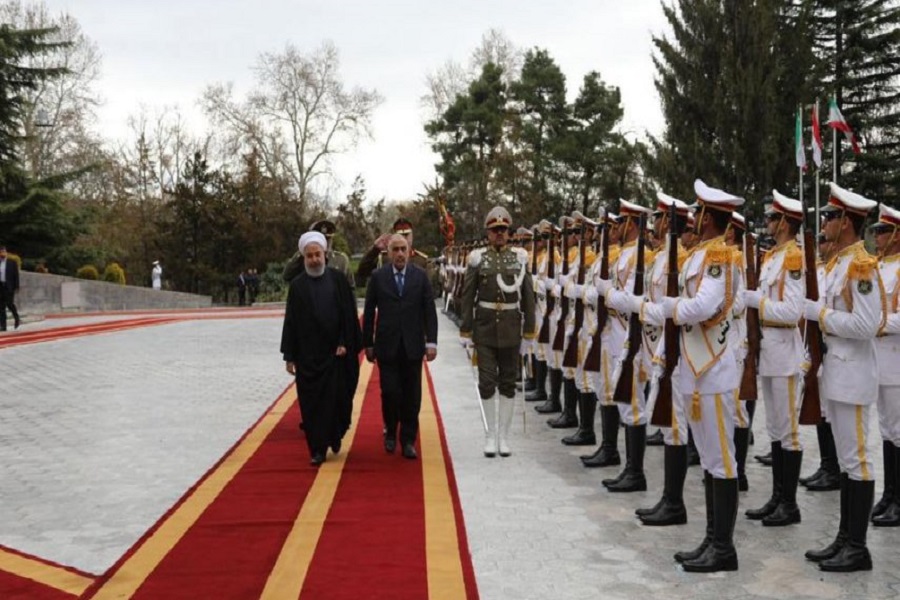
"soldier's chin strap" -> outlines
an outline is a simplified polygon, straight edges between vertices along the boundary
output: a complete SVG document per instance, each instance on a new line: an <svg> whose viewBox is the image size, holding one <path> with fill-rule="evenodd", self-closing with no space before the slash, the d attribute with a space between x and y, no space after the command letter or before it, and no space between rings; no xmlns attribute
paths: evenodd
<svg viewBox="0 0 900 600"><path fill-rule="evenodd" d="M705 213L705 206L701 201L700 206L700 211L698 215L696 215L693 232L697 235L700 235L701 222Z"/></svg>

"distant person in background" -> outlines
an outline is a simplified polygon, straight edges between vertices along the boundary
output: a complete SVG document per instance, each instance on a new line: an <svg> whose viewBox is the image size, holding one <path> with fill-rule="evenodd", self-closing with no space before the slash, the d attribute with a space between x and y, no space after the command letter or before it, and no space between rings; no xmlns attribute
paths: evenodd
<svg viewBox="0 0 900 600"><path fill-rule="evenodd" d="M237 279L238 294L239 306L244 306L246 303L247 277L243 270L239 275Z"/></svg>
<svg viewBox="0 0 900 600"><path fill-rule="evenodd" d="M249 270L247 277L247 286L249 297L249 302L251 306L255 303L259 292L260 283L258 274L256 268Z"/></svg>
<svg viewBox="0 0 900 600"><path fill-rule="evenodd" d="M426 271L431 282L434 266L430 263L427 255L414 249L412 224L408 219L400 217L392 225L392 233L383 234L376 239L373 245L360 260L356 274L356 283L361 286L365 285L373 271L391 262L388 253L388 245L391 238L396 234L400 235L406 239L408 246L408 262Z"/></svg>
<svg viewBox="0 0 900 600"><path fill-rule="evenodd" d="M162 268L158 259L152 262L153 266L151 273L152 287L155 290L161 290L162 286L161 282L162 274Z"/></svg>
<svg viewBox="0 0 900 600"><path fill-rule="evenodd" d="M355 285L349 257L345 253L333 250L333 238L336 231L336 225L330 220L320 220L310 225L310 231L315 231L323 234L327 242L327 248L325 257L327 266L335 269L344 274L352 289ZM289 282L303 271L303 256L298 252L293 256L285 267L282 276L285 281Z"/></svg>
<svg viewBox="0 0 900 600"><path fill-rule="evenodd" d="M359 378L358 354L361 348L361 336L354 294L345 277L325 264L327 241L321 232L306 232L300 239L298 246L304 258L304 271L292 280L289 290L283 327L281 346L287 372L295 376L298 399L312 465L317 466L324 462L329 446L336 455L340 450L342 438L350 426L353 398Z"/></svg>
<svg viewBox="0 0 900 600"><path fill-rule="evenodd" d="M8 259L7 251L5 246L0 245L0 331L7 331L7 323L6 310L9 309L13 316L14 320L14 328L18 329L21 323L17 309L14 300L15 293L19 288L19 276L18 263L12 259Z"/></svg>

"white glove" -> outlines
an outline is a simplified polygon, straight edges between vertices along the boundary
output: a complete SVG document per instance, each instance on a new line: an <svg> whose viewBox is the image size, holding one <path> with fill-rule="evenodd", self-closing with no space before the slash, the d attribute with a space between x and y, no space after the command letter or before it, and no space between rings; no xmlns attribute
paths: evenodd
<svg viewBox="0 0 900 600"><path fill-rule="evenodd" d="M474 347L474 344L471 338L462 336L461 335L459 339L461 346L465 349L470 349Z"/></svg>
<svg viewBox="0 0 900 600"><path fill-rule="evenodd" d="M613 288L612 281L607 279L597 279L596 287L600 296L606 296L609 290Z"/></svg>
<svg viewBox="0 0 900 600"><path fill-rule="evenodd" d="M520 343L520 355L525 356L533 353L534 347L534 340L526 339L522 339Z"/></svg>
<svg viewBox="0 0 900 600"><path fill-rule="evenodd" d="M813 301L806 299L804 306L805 317L807 321L812 321L819 322L819 315L824 305L822 301Z"/></svg>
<svg viewBox="0 0 900 600"><path fill-rule="evenodd" d="M559 298L561 295L562 288L559 284L555 284L551 290L550 292L551 296L556 297L554 298Z"/></svg>
<svg viewBox="0 0 900 600"><path fill-rule="evenodd" d="M585 286L581 284L574 284L571 288L571 298L577 299L581 298L585 290Z"/></svg>
<svg viewBox="0 0 900 600"><path fill-rule="evenodd" d="M545 279L544 278L540 278L537 283L537 289L539 293L546 294L547 290L547 283Z"/></svg>
<svg viewBox="0 0 900 600"><path fill-rule="evenodd" d="M560 274L558 280L559 278L559 284L564 287L568 283L571 278L572 274Z"/></svg>
<svg viewBox="0 0 900 600"><path fill-rule="evenodd" d="M662 300L663 312L665 319L674 318L675 308L676 304L679 298L666 296Z"/></svg>
<svg viewBox="0 0 900 600"><path fill-rule="evenodd" d="M746 306L750 308L759 309L760 301L762 297L762 292L758 290L743 290L744 298Z"/></svg>
<svg viewBox="0 0 900 600"><path fill-rule="evenodd" d="M598 303L599 293L595 286L587 286L584 293L584 299L590 306L596 307Z"/></svg>

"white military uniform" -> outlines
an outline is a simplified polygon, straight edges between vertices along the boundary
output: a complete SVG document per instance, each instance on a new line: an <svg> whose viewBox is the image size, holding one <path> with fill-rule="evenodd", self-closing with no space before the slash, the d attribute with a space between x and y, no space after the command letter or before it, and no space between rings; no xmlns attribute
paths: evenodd
<svg viewBox="0 0 900 600"><path fill-rule="evenodd" d="M740 387L747 350L747 340L746 307L744 301L743 292L745 288L745 266L743 252L737 248L733 248L733 262L736 290L732 312L732 326L728 332L729 344L732 348L737 365L737 376L733 393L735 401L735 427L745 429L750 427L750 416L745 402L740 400L739 395Z"/></svg>
<svg viewBox="0 0 900 600"><path fill-rule="evenodd" d="M613 372L625 340L625 331L612 322L617 320L611 312L600 336L601 348L599 372L585 371L582 364L579 376L588 387L588 391L595 392L601 405L612 406L614 389ZM585 322L582 330L587 343L585 347L589 350L595 336L598 325L598 301L597 284L601 279L600 275L602 260L601 254L594 261L586 275L582 298L585 303ZM618 246L610 245L608 264L611 273L621 250Z"/></svg>
<svg viewBox="0 0 900 600"><path fill-rule="evenodd" d="M886 293L887 316L884 324L879 331L875 343L879 369L879 393L878 400L879 424L882 437L900 448L900 367L900 307L900 253L882 258L879 268Z"/></svg>
<svg viewBox="0 0 900 600"><path fill-rule="evenodd" d="M801 405L802 368L805 348L797 323L802 316L806 291L803 276L802 253L796 242L791 240L771 250L764 259L760 272L759 287L757 299L762 333L760 345L759 373L766 412L767 433L772 441L779 441L785 450L798 451L802 449L799 437L799 417Z"/></svg>
<svg viewBox="0 0 900 600"><path fill-rule="evenodd" d="M575 254L570 256L570 273L562 290L564 301L569 302L569 309L566 325L566 344L573 342L571 336L577 333L577 338L573 343L578 343L577 356L577 364L575 368L568 367L564 368L564 375L566 379L574 378L579 392L586 393L593 393L593 388L588 380L584 375L583 365L587 350L588 344L585 338L587 309L586 304L584 312L585 318L579 331L574 333L575 317L575 304L577 299L583 299L583 286L577 285L577 274L580 264L580 252L577 246L569 250ZM585 283L587 279L588 273L597 257L591 248L585 248Z"/></svg>
<svg viewBox="0 0 900 600"><path fill-rule="evenodd" d="M867 481L875 478L869 450L869 409L878 396L878 374L874 339L883 323L882 287L875 258L870 256L860 241L843 249L828 262L821 298L818 302L805 301L806 318L818 321L827 347L819 377L821 397L826 404L825 413L832 426L841 470L852 480ZM876 204L833 185L831 203L843 207L837 197L857 204L866 212Z"/></svg>

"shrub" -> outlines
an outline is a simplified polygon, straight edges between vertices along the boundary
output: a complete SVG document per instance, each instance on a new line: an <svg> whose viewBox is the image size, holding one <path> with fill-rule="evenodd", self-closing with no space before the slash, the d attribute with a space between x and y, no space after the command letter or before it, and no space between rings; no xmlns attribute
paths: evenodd
<svg viewBox="0 0 900 600"><path fill-rule="evenodd" d="M126 279L124 270L117 262L111 262L106 265L103 275L103 281L109 282L121 285L126 285Z"/></svg>
<svg viewBox="0 0 900 600"><path fill-rule="evenodd" d="M81 267L77 270L76 275L77 278L88 280L99 280L99 273L96 267L93 265L88 264Z"/></svg>

